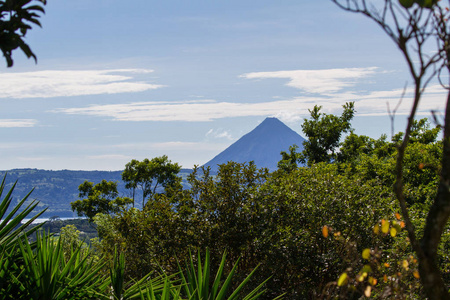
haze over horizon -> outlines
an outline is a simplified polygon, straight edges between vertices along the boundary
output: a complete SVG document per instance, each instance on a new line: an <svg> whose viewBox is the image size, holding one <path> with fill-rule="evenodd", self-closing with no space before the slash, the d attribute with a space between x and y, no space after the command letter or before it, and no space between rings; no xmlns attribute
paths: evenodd
<svg viewBox="0 0 450 300"><path fill-rule="evenodd" d="M391 135L387 104L393 109L400 98L405 84L412 82L400 53L386 35L369 19L340 10L330 1L212 1L155 1L137 0L132 2L107 0L49 1L41 21L44 28L32 28L26 40L38 58L38 65L17 51L13 55L15 67L8 69L4 60L0 66L0 137L0 169L33 168L52 170L121 170L128 161L165 155L185 168L204 164L268 117L276 117L302 136L301 123L315 104L322 105L324 112L340 114L345 101L355 101L356 115L353 122L354 132L377 138L383 133ZM430 117L430 110L442 110L446 92L436 82L432 82L419 109L419 117ZM395 131L403 132L411 94L408 90L395 118Z"/></svg>

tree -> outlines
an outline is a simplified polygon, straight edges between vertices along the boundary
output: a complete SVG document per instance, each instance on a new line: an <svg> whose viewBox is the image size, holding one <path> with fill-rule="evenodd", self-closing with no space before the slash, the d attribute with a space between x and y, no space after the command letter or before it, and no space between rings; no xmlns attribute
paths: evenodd
<svg viewBox="0 0 450 300"><path fill-rule="evenodd" d="M298 146L294 144L294 145L290 146L289 148L289 152L283 151L280 153L282 157L282 159L278 162L277 166L279 170L282 170L286 172L290 172L297 169L298 167L298 163L301 157L301 153L297 152L298 148Z"/></svg>
<svg viewBox="0 0 450 300"><path fill-rule="evenodd" d="M38 13L44 13L44 8L42 7L46 4L46 0L0 0L0 48L6 60L8 68L13 66L12 52L19 47L28 58L33 57L36 62L37 58L27 43L25 43L24 39L32 24L41 26Z"/></svg>
<svg viewBox="0 0 450 300"><path fill-rule="evenodd" d="M91 182L86 181L79 186L79 197L84 199L71 202L72 210L77 212L78 216L87 216L92 223L93 217L99 213L108 214L118 212L133 201L127 197L118 197L117 182L102 180L101 182L95 185Z"/></svg>
<svg viewBox="0 0 450 300"><path fill-rule="evenodd" d="M142 207L145 207L145 201L152 198L156 193L159 187L166 189L180 184L181 179L177 175L181 168L177 163L172 163L166 155L160 157L156 157L150 160L146 158L141 162L134 159L130 162L126 164L125 169L122 174L122 180L127 184L124 186L132 191L133 207L135 201L136 189L140 189L142 196Z"/></svg>
<svg viewBox="0 0 450 300"><path fill-rule="evenodd" d="M305 119L302 125L302 129L308 139L303 144L304 149L300 158L303 163L308 162L308 166L319 162L329 162L336 159L335 151L339 144L342 134L348 132L351 128L350 122L354 115L354 103L350 102L343 105L344 111L340 117L330 114L321 113L320 111L322 107L316 105L313 109L309 111L311 115L311 120Z"/></svg>
<svg viewBox="0 0 450 300"><path fill-rule="evenodd" d="M442 71L447 77L450 72L449 58L450 54L450 34L447 22L449 15L448 9L434 0L422 0L404 1L390 0L380 1L358 0L331 0L344 10L361 14L376 22L398 47L406 62L410 74L414 82L414 97L405 132L402 140L398 145L398 152L395 172L396 176L394 188L406 225L411 245L418 257L420 276L425 292L430 299L450 299L450 294L437 264L440 241L450 215L450 191L448 187L450 183L450 92L449 83L444 85L448 90L444 121L444 131L440 181L435 199L428 213L422 238L418 240L416 231L411 221L404 191L404 162L405 154L414 126L414 120L421 97L428 83L437 75L442 84Z"/></svg>

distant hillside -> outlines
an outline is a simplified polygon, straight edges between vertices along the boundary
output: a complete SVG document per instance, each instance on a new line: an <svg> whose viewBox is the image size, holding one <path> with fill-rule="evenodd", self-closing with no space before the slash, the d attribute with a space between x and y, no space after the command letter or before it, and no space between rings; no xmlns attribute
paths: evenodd
<svg viewBox="0 0 450 300"><path fill-rule="evenodd" d="M204 165L210 166L213 171L217 171L217 165L233 161L241 163L254 161L257 167L267 167L271 171L277 170L277 163L281 158L280 151L288 151L289 147L295 144L299 147L299 151L303 151L303 143L305 139L276 118L267 118L249 133L245 135Z"/></svg>
<svg viewBox="0 0 450 300"><path fill-rule="evenodd" d="M121 179L121 175L122 171L74 171L68 170L54 171L34 169L15 169L7 171L0 171L0 177L3 178L4 174L7 173L6 182L6 188L3 197L16 180L17 182L13 195L15 204L34 188L34 190L30 197L32 200L36 199L40 201L39 210L49 206L49 208L43 217L46 218L54 216L65 217L75 217L76 215L71 211L70 202L78 200L78 186L86 180L97 183L104 179L108 181L118 181L118 186L119 194L125 196L130 196ZM182 169L179 175L183 177L183 184L185 184L186 176L192 172L188 169ZM137 201L137 206L141 201Z"/></svg>

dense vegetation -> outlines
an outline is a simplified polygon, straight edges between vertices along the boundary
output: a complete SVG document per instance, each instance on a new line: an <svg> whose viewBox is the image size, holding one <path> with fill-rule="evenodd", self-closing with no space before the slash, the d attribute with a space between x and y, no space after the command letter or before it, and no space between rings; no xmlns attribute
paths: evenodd
<svg viewBox="0 0 450 300"><path fill-rule="evenodd" d="M391 294L411 294L420 297L414 255L402 230L403 223L398 205L391 187L395 181L396 145L403 133L396 134L389 142L385 136L377 140L351 132L343 142L327 152L334 155L304 167L298 167L300 160L306 158L310 161L307 152L285 154L279 165L285 166L272 174L251 164L240 164L231 162L220 166L217 176L210 176L208 169L196 168L188 179L191 189L173 188L152 198L143 209L126 209L115 215L98 215L94 218L101 240L98 247L108 256L118 244L128 258L126 274L129 278L138 278L162 265L165 270L175 271L177 266L174 256L184 260L190 256L189 249L210 249L214 260L220 260L219 256L225 249L232 260L242 257L240 272L246 274L259 265L254 277L260 282L268 273L274 277L267 283L268 297L286 293L289 298L318 298L323 293L343 293L343 288L336 290L328 284L337 280L345 269L351 266L354 278L365 264L361 254L364 249L370 249L377 259L378 266L367 273L379 283L371 285L372 295ZM420 230L427 211L434 196L439 175L439 159L442 149L438 138L439 128L431 128L426 119L415 122L411 144L405 155L405 183L406 197L415 226ZM443 250L440 263L446 280L450 279L450 259ZM382 222L389 227L390 234L374 234L374 227ZM363 283L355 279L351 293L362 294ZM447 228L441 250L450 248L450 233ZM408 259L408 269L402 269L398 264ZM325 225L330 232L325 239L322 230ZM322 113L317 122L331 117ZM366 285L369 277L362 279Z"/></svg>
<svg viewBox="0 0 450 300"><path fill-rule="evenodd" d="M7 191L0 203L0 299L139 299L150 299L155 300L168 299L255 299L264 293L263 283L247 293L242 291L253 274L248 275L236 289L230 288L238 263L233 264L229 272L224 272L225 266L229 265L225 254L216 266L217 274L213 276L209 250L205 251L205 256L202 260L199 252L197 260L192 257L186 261L185 268L179 267L178 273L170 274L161 269L158 273L152 272L135 281L124 281L125 257L123 253L118 254L115 249L112 261L106 261L79 239L79 232L73 224L62 228L60 237L51 236L40 230L39 226L31 228L31 224L42 212L36 215L24 224L20 224L38 204L34 201L21 212L17 211L27 202L28 195L20 200L11 213L6 212L11 203L14 187L6 191L4 179L0 186L0 197ZM36 240L32 243L28 237L36 233Z"/></svg>
<svg viewBox="0 0 450 300"><path fill-rule="evenodd" d="M165 274L178 274L180 261L200 261L192 252L204 253L209 248L211 272L217 272L223 252L227 252L227 260L223 267L227 273L233 268L228 262L241 261L233 276L241 283L250 272L253 276L242 291L247 294L271 277L265 284L266 291L261 297L271 299L283 294L290 299L318 298L332 296L359 297L365 294L380 298L424 298L419 281L416 257L408 242L403 219L392 189L398 143L403 134L399 133L389 140L384 135L378 139L357 135L351 131L342 142L326 149L330 156L310 156L306 150L298 154L292 146L290 153L282 153L279 171L270 173L265 169L258 169L253 163L243 164L231 162L220 166L217 175L210 175L208 168L195 168L188 178L190 188L183 188L180 184L181 179L166 182L162 191L148 194L143 210L125 204L112 211L106 205L103 212L98 210L91 220L97 227L99 239L81 241L80 232L73 224L62 228L61 248L66 261L73 251L70 246L80 250L80 255L96 261L111 262L99 268L104 276L115 261L122 257L124 288L129 286L150 274L164 269ZM421 235L423 221L434 196L439 178L439 158L442 153L438 127L431 127L427 120L423 119L415 122L405 157L405 194L414 224ZM450 258L445 250L450 248L450 229L448 225L441 244L439 264L446 282L450 282ZM91 213L90 206L97 200L105 204L102 193L92 193L92 197L77 201L89 203L86 212ZM319 115L314 122L324 123L326 119L339 121L339 117L320 113L320 106L311 111ZM92 189L97 185L84 183L79 186L81 196L86 186ZM350 110L354 111L353 105L345 105L343 114ZM301 167L301 161L307 159L309 167ZM240 284L234 283L231 290L236 290ZM173 169L171 178L177 174L177 169ZM115 197L108 199L113 204Z"/></svg>

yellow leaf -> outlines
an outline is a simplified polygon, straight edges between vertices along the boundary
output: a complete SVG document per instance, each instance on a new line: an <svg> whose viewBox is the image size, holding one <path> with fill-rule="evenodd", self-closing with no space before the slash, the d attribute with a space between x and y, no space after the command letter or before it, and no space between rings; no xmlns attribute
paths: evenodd
<svg viewBox="0 0 450 300"><path fill-rule="evenodd" d="M416 269L413 273L413 276L417 279L421 278L420 277L419 273Z"/></svg>
<svg viewBox="0 0 450 300"><path fill-rule="evenodd" d="M381 222L381 231L386 234L389 232L389 222L383 219Z"/></svg>
<svg viewBox="0 0 450 300"><path fill-rule="evenodd" d="M341 274L338 280L337 285L340 286L346 285L348 281L348 277L347 272L346 274L345 272Z"/></svg>
<svg viewBox="0 0 450 300"><path fill-rule="evenodd" d="M409 270L408 269L409 264L407 260L403 260L402 262L402 266L405 270Z"/></svg>
<svg viewBox="0 0 450 300"><path fill-rule="evenodd" d="M397 233L397 231L395 227L392 227L390 230L390 235L393 237L395 237Z"/></svg>
<svg viewBox="0 0 450 300"><path fill-rule="evenodd" d="M370 249L367 248L363 250L362 253L362 258L368 260L369 260L370 256Z"/></svg>
<svg viewBox="0 0 450 300"><path fill-rule="evenodd" d="M377 224L376 224L373 229L374 234L378 234L380 229L379 225Z"/></svg>
<svg viewBox="0 0 450 300"><path fill-rule="evenodd" d="M327 238L329 233L328 228L328 226L324 225L326 226L323 226L322 230L322 234L324 238Z"/></svg>
<svg viewBox="0 0 450 300"><path fill-rule="evenodd" d="M366 297L370 297L371 295L371 286L367 286L364 292L364 294Z"/></svg>

